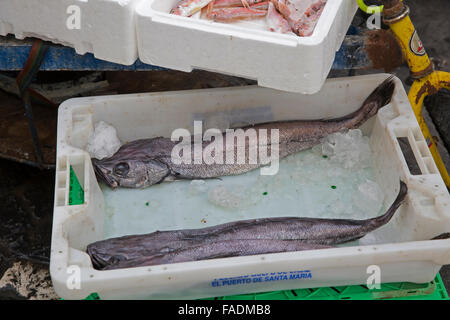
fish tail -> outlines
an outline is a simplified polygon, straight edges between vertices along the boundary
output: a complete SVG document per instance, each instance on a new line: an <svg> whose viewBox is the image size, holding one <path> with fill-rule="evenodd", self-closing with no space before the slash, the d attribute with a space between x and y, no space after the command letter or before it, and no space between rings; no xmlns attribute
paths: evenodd
<svg viewBox="0 0 450 320"><path fill-rule="evenodd" d="M366 99L363 104L361 108L349 115L341 119L346 121L346 127L349 129L357 128L367 121L368 119L377 114L378 110L390 103L394 93L395 87L395 81L394 76L390 76L377 87Z"/></svg>
<svg viewBox="0 0 450 320"><path fill-rule="evenodd" d="M397 197L386 213L381 216L371 219L370 220L368 224L368 228L367 232L369 232L378 228L388 223L391 219L397 210L404 201L406 197L408 189L406 184L402 181L400 181L400 189Z"/></svg>
<svg viewBox="0 0 450 320"><path fill-rule="evenodd" d="M394 76L390 76L372 92L362 105L364 106L374 104L372 108L375 114L378 110L391 102L395 88L395 83Z"/></svg>
<svg viewBox="0 0 450 320"><path fill-rule="evenodd" d="M432 240L437 240L450 239L450 232L446 232L448 233L443 233L431 239Z"/></svg>

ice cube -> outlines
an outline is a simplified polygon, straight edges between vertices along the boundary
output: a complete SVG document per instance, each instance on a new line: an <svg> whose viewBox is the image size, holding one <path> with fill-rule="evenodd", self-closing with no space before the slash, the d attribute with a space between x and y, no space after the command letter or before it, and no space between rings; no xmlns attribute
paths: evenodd
<svg viewBox="0 0 450 320"><path fill-rule="evenodd" d="M322 150L322 145L320 144L316 145L311 149L311 150L314 155L322 156L323 155Z"/></svg>
<svg viewBox="0 0 450 320"><path fill-rule="evenodd" d="M354 203L358 209L362 211L366 214L373 216L379 214L383 206L384 195L381 189L377 183L371 180L367 180L358 186L358 192L354 196Z"/></svg>
<svg viewBox="0 0 450 320"><path fill-rule="evenodd" d="M119 149L122 145L117 135L116 129L112 126L103 121L100 121L95 124L93 132L89 135L86 150L92 158L101 159L109 157L115 154Z"/></svg>
<svg viewBox="0 0 450 320"><path fill-rule="evenodd" d="M340 132L329 135L324 140L322 144L322 153L335 163L342 165L343 168L350 169L367 168L370 164L371 151L368 137L364 137L360 129L355 129L344 132Z"/></svg>
<svg viewBox="0 0 450 320"><path fill-rule="evenodd" d="M188 191L190 195L198 195L202 194L206 192L208 187L207 186L206 182L203 180L192 180L189 185L189 187Z"/></svg>

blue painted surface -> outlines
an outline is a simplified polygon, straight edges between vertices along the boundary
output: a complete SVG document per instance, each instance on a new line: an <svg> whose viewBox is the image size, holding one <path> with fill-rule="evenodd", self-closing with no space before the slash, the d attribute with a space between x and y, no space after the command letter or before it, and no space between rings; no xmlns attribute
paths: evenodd
<svg viewBox="0 0 450 320"><path fill-rule="evenodd" d="M344 40L342 46L336 54L335 59L333 63L332 69L337 70L343 70L358 69L369 68L373 65L369 58L364 46L365 42L365 37L360 35L347 35Z"/></svg>
<svg viewBox="0 0 450 320"><path fill-rule="evenodd" d="M95 58L93 54L89 53L82 55L77 54L73 48L56 45L50 45L40 70L47 71L69 70L73 71L94 70L102 70L106 71L119 70L127 70L131 71L144 70L167 70L167 69L142 63L139 59L131 66L122 65L101 60ZM22 69L26 62L32 45L25 41L23 45L0 43L0 70L7 71L14 71Z"/></svg>
<svg viewBox="0 0 450 320"><path fill-rule="evenodd" d="M90 53L83 55L77 54L73 48L57 45L50 45L46 56L43 62L40 70L47 71L59 71L63 70L78 71L86 71L90 70L107 71L121 70L125 71L164 70L168 69L143 63L139 59L132 66L126 66L97 59ZM342 70L366 68L372 65L366 53L363 49L364 37L359 35L356 29L350 29L340 49L336 54L335 60L332 68L336 70ZM10 44L7 42L0 42L0 70L5 71L14 71L21 70L27 60L31 47L31 43L27 42Z"/></svg>

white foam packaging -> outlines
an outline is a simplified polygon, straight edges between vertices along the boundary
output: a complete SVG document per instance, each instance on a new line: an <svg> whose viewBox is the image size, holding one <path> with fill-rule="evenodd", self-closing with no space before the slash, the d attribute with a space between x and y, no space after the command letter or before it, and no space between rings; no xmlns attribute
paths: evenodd
<svg viewBox="0 0 450 320"><path fill-rule="evenodd" d="M371 75L327 80L320 92L310 95L282 92L257 86L80 98L65 101L59 108L57 145L57 161L50 271L55 290L63 299L82 299L95 291L103 299L186 299L278 290L360 284L366 284L373 265L381 269L380 280L384 282L409 282L424 283L433 280L442 265L450 263L450 240L428 240L450 229L450 196L438 171L413 113L401 81L396 79L396 89L392 102L381 110L361 128L369 137L374 159L374 176L383 193L386 207L397 197L400 179L406 182L409 190L406 200L389 223L380 229L379 235L386 241L381 244L348 246L331 249L237 257L106 271L95 270L85 250L88 244L105 239L106 205L103 194L96 179L89 154L84 150L96 122L105 121L116 128L119 138L124 141L161 136L169 136L175 128L187 128L192 131L193 119L200 114L212 113L223 114L254 109L263 106L265 110L269 108L274 120L331 118L346 115L358 108L370 92L386 78L387 74ZM69 206L69 167L74 169L85 192L84 204ZM410 172L397 138L407 138L422 174L414 175ZM167 217L162 217L147 227L149 233L158 230L158 220L163 224ZM182 229L184 219L179 219L177 225L169 226L173 229ZM270 281L264 277L281 276L285 277ZM126 224L120 232L126 234ZM128 215L121 211L113 214ZM283 212L273 212L275 217ZM186 218L192 213L184 212Z"/></svg>
<svg viewBox="0 0 450 320"><path fill-rule="evenodd" d="M96 58L126 65L132 65L137 59L137 42L135 28L135 7L142 0L17 0L0 0L0 35L14 34L16 38L34 37L75 48L77 54L93 53Z"/></svg>
<svg viewBox="0 0 450 320"><path fill-rule="evenodd" d="M196 17L187 18L170 14L170 10L179 0L144 0L136 7L136 20L139 57L143 62L169 68L188 72L194 69L202 69L257 80L259 86L306 94L316 93L320 90L332 66L336 52L340 47L357 9L356 0L329 0L312 35L308 37L301 37L267 31L265 19L245 21L231 24L214 22Z"/></svg>

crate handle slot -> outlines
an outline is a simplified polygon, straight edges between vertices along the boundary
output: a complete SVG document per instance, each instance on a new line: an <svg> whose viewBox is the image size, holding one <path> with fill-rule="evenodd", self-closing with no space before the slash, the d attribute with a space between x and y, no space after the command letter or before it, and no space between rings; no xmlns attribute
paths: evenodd
<svg viewBox="0 0 450 320"><path fill-rule="evenodd" d="M397 140L399 144L404 158L407 164L410 174L415 175L421 175L423 174L415 155L408 138L406 137L398 137Z"/></svg>

